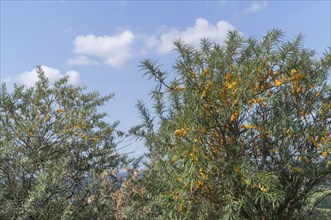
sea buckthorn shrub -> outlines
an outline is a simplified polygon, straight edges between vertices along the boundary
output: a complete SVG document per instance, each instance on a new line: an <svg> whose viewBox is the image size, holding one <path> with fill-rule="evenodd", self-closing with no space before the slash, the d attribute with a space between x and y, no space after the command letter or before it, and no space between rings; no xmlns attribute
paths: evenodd
<svg viewBox="0 0 331 220"><path fill-rule="evenodd" d="M106 192L110 194L118 189L120 181L117 175L107 173L119 168L127 161L126 156L119 154L117 150L117 143L123 139L124 134L116 129L117 123L110 124L105 121L106 114L99 112L98 107L103 105L114 95L101 96L96 92L85 92L84 88L68 84L68 78L63 78L51 86L41 67L37 67L38 80L34 86L15 85L12 92L3 83L0 98L0 213L0 219L106 219L112 217L112 199L102 200Z"/></svg>
<svg viewBox="0 0 331 220"><path fill-rule="evenodd" d="M142 62L141 67L145 74L156 81L156 86L151 95L153 102L152 108L148 108L140 101L137 105L143 119L143 123L130 131L135 135L143 139L149 151L149 161L144 176L146 187L146 192L150 197L150 212L165 219L302 219L312 214L316 206L308 202L313 193L330 188L331 122L331 101L330 78L331 55L329 50L322 56L317 56L313 50L306 49L302 44L301 34L292 41L284 41L282 31L276 29L268 32L260 41L254 38L246 38L236 31L230 32L224 43L211 42L205 39L201 41L201 47L197 49L179 40L174 43L179 55L170 73L162 70L156 61L147 59Z"/></svg>

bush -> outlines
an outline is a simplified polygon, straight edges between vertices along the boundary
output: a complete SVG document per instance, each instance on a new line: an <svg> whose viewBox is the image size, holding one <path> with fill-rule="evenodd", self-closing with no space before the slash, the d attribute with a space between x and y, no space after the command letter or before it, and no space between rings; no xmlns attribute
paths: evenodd
<svg viewBox="0 0 331 220"><path fill-rule="evenodd" d="M308 215L307 198L330 177L331 91L327 79L331 64L330 50L322 57L317 59L313 50L304 49L300 35L291 42L283 42L281 30L271 30L260 42L253 38L245 38L236 32L230 32L224 44L213 43L203 39L199 50L179 40L174 43L179 54L171 74L162 71L156 62L149 60L142 61L142 68L150 78L156 80L156 88L152 91L153 113L139 101L138 107L144 119L143 123L130 131L135 135L143 139L150 152L149 156L150 160L145 176L148 194L151 198L150 205L156 216L169 219L301 219Z"/></svg>
<svg viewBox="0 0 331 220"><path fill-rule="evenodd" d="M8 92L5 84L2 84L0 114L0 219L58 219L62 218L89 219L103 215L110 207L105 208L101 202L96 206L91 205L100 198L102 181L106 173L109 185L108 192L118 188L115 184L118 180L117 176L110 174L127 160L123 155L119 155L116 150L117 142L123 138L122 132L116 131L117 123L109 124L104 121L106 114L98 112L97 107L102 105L110 99L112 95L101 97L97 92L85 93L83 88L69 85L67 78L63 78L50 87L42 69L37 67L39 79L33 87L28 88L22 85L15 85L14 92Z"/></svg>

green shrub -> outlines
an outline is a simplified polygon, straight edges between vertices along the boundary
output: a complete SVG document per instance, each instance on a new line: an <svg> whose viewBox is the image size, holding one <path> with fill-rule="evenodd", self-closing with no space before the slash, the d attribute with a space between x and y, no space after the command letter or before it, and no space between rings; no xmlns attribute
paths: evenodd
<svg viewBox="0 0 331 220"><path fill-rule="evenodd" d="M202 39L200 49L196 49L179 40L174 43L179 54L171 73L163 72L157 62L149 60L142 61L142 68L150 78L156 80L156 88L152 91L153 113L139 101L138 107L144 120L141 124L130 131L138 137L141 137L150 151L150 160L145 176L147 183L147 194L151 197L150 206L156 215L166 219L302 219L310 212L306 207L308 197L330 178L331 106L331 91L327 79L331 64L330 50L321 57L317 59L313 50L304 49L300 35L291 42L283 42L281 30L271 30L260 42L253 38L245 38L237 32L230 32L225 42L221 44Z"/></svg>

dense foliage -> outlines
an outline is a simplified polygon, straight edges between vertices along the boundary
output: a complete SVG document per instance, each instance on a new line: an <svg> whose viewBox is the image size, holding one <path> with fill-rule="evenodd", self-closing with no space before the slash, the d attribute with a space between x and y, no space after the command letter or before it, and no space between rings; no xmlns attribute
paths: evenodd
<svg viewBox="0 0 331 220"><path fill-rule="evenodd" d="M67 78L62 79L51 86L45 76L42 69L38 67L39 80L33 87L27 88L22 85L16 85L13 92L9 92L3 83L1 94L0 119L0 219L58 219L62 218L75 219L92 219L109 211L109 207L101 207L106 202L102 201L102 179L108 178L108 182L116 182L117 176L110 173L120 166L126 159L117 153L116 147L123 134L115 130L116 124L107 124L104 119L106 115L97 111L97 107L102 105L112 97L112 95L102 97L97 93L85 93L82 88L73 86L67 83ZM100 200L99 205L92 208L90 203Z"/></svg>
<svg viewBox="0 0 331 220"><path fill-rule="evenodd" d="M84 88L70 85L65 77L51 86L41 68L37 67L39 79L33 87L16 85L12 91L2 84L0 99L0 219L215 219L331 219L331 213L331 89L330 84L331 50L319 58L314 51L303 48L301 35L289 42L284 42L281 30L272 30L260 41L242 36L237 32L229 32L226 41L220 44L203 39L199 50L179 40L174 43L179 54L171 73L162 71L156 61L143 60L141 68L150 79L155 79L156 85L151 94L152 107L148 108L140 101L137 105L143 119L142 124L130 129L132 136L143 140L149 151L145 165L137 169L137 163L117 151L119 145L127 136L116 129L117 123L110 124L106 122L106 115L97 109L111 99L112 95L100 96L97 92L87 93ZM125 171L125 175L118 173Z"/></svg>
<svg viewBox="0 0 331 220"><path fill-rule="evenodd" d="M173 73L167 73L161 70L156 62L149 60L142 61L142 68L150 78L156 80L156 88L152 93L154 112L152 113L139 101L138 106L144 119L144 123L131 131L136 135L143 138L150 152L150 160L145 176L145 186L149 194L152 214L167 219L303 219L310 216L316 206L309 203L312 194L327 189L327 181L330 177L331 131L331 90L327 80L331 65L331 51L326 52L323 57L317 58L314 51L303 48L301 35L290 42L283 42L281 30L272 30L260 42L253 38L245 38L236 32L230 32L224 44L211 43L207 40L202 40L200 49L196 49L180 41L175 43L179 56L175 64Z"/></svg>

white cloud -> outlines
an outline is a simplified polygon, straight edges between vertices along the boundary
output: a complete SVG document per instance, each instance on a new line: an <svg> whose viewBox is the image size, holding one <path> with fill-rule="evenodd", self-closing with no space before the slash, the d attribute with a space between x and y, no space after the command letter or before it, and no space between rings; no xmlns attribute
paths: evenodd
<svg viewBox="0 0 331 220"><path fill-rule="evenodd" d="M0 78L1 79L0 81L1 85L2 83L9 84L13 82L11 81L13 81L11 77L7 77L3 79Z"/></svg>
<svg viewBox="0 0 331 220"><path fill-rule="evenodd" d="M159 37L159 42L157 48L157 53L163 54L171 52L173 48L173 41L180 38L182 40L186 43L196 47L199 47L202 38L207 38L212 41L221 42L225 40L227 35L228 31L236 29L231 24L223 20L217 22L216 25L210 24L207 20L202 18L197 18L194 26L186 28L186 30L181 31L174 28L166 32L162 33Z"/></svg>
<svg viewBox="0 0 331 220"><path fill-rule="evenodd" d="M260 2L255 2L251 3L251 5L244 10L245 12L250 13L255 13L262 10L267 7L267 1L258 1Z"/></svg>
<svg viewBox="0 0 331 220"><path fill-rule="evenodd" d="M113 36L109 36L81 35L74 39L74 53L80 55L84 55L95 56L102 59L106 63L113 67L117 68L121 68L125 63L133 57L133 53L132 48L135 37L133 33L128 30L124 30L121 34Z"/></svg>
<svg viewBox="0 0 331 220"><path fill-rule="evenodd" d="M68 60L67 63L69 65L97 65L98 63L98 62L87 57L82 55L78 55L78 56L73 57Z"/></svg>
<svg viewBox="0 0 331 220"><path fill-rule="evenodd" d="M79 73L73 70L68 71L65 75L68 75L69 77L69 82L72 84L77 85L79 82L80 76L79 78Z"/></svg>
<svg viewBox="0 0 331 220"><path fill-rule="evenodd" d="M45 75L49 80L52 84L58 80L67 75L69 76L69 83L74 84L78 84L79 80L79 75L76 71L72 70L69 71L64 74L63 74L58 70L57 69L45 66L41 66L44 71ZM33 86L38 79L38 75L36 71L36 69L34 69L30 71L26 71L22 73L17 75L16 79L13 81L20 83L20 84L24 84L28 86Z"/></svg>
<svg viewBox="0 0 331 220"><path fill-rule="evenodd" d="M110 36L81 35L76 37L73 42L74 46L73 52L75 56L66 62L70 65L93 65L98 63L94 60L95 58L110 66L116 68L121 68L131 59L139 55L145 55L149 53L167 54L171 52L174 47L173 42L178 39L182 40L186 43L198 48L202 38L208 38L209 40L221 43L226 39L228 31L236 29L235 27L228 22L223 20L218 21L216 24L209 23L205 18L198 18L193 26L181 30L177 28L169 28L165 26L158 27L153 34L135 34L129 30L125 30L119 34ZM89 58L93 56L93 60Z"/></svg>

